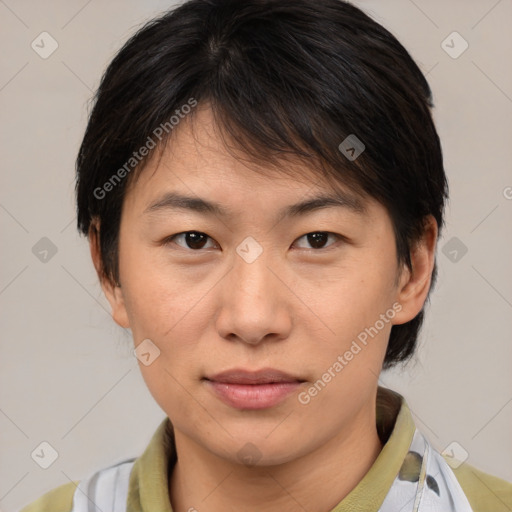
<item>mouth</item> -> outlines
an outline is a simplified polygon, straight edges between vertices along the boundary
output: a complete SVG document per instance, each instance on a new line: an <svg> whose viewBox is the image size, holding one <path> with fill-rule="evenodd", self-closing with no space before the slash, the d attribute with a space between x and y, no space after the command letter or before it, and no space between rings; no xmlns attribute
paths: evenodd
<svg viewBox="0 0 512 512"><path fill-rule="evenodd" d="M239 409L263 409L275 406L282 402L306 381L276 369L264 369L256 371L252 371L241 369L234 369L210 376L203 379L215 396L229 406Z"/></svg>

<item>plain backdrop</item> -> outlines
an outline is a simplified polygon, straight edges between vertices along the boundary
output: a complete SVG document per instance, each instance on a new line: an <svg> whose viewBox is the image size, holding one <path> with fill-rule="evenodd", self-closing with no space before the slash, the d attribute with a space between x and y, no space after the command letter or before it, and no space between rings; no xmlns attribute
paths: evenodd
<svg viewBox="0 0 512 512"><path fill-rule="evenodd" d="M74 162L87 120L88 103L109 60L140 24L173 4L166 1L0 0L0 61L1 157L0 224L2 240L0 275L1 339L0 376L0 510L11 512L57 486L128 457L140 455L164 415L147 390L132 352L131 337L114 323L94 273L86 240L77 236L74 213ZM512 236L512 57L512 0L377 0L354 2L395 34L426 74L434 94L436 123L442 141L451 194L446 229L438 247L439 279L431 300L417 358L405 369L382 374L381 383L405 395L418 425L439 451L455 441L468 453L468 462L486 471L512 481ZM49 469L42 469L30 455L47 441L59 455ZM45 59L30 44L45 37L45 52L55 43L41 32L47 32L59 47ZM41 257L41 246L50 252Z"/></svg>

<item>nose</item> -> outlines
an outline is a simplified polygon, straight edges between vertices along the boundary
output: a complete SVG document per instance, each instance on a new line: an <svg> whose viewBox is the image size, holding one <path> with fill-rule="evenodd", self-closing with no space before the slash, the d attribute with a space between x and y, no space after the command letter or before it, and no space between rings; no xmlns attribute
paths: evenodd
<svg viewBox="0 0 512 512"><path fill-rule="evenodd" d="M220 335L225 339L234 341L238 340L249 345L257 345L265 341L284 339L288 337L292 326L291 313L290 291L285 284L286 279L276 263L271 261L263 251L254 261L249 262L237 254L234 259L234 265L226 277L221 294L221 310L217 318L217 328Z"/></svg>

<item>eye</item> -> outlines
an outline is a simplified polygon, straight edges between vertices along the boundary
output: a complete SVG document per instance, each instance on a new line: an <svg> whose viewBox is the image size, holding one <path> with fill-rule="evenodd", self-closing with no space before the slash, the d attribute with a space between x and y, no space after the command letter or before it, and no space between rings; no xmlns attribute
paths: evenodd
<svg viewBox="0 0 512 512"><path fill-rule="evenodd" d="M168 237L163 240L163 245L168 245L173 243L185 249L189 249L198 253L201 249L208 248L205 243L209 240L213 240L205 233L197 231L188 231L186 232L178 233ZM304 238L311 247L298 247L307 249L320 250L328 248L334 244L334 242L326 246L327 242L330 236L336 240L343 240L343 237L334 233L321 231L308 233L296 240L300 241ZM182 238L183 242L178 244L176 241Z"/></svg>
<svg viewBox="0 0 512 512"><path fill-rule="evenodd" d="M297 240L305 239L310 244L313 249L319 249L319 250L329 247L334 244L330 244L326 247L324 247L329 237L330 236L334 237L340 241L343 237L334 233L326 232L312 232L302 236Z"/></svg>
<svg viewBox="0 0 512 512"><path fill-rule="evenodd" d="M178 233L167 238L162 242L166 245L170 244L181 237L185 237L183 239L186 245L184 246L179 243L175 244L186 249L191 249L195 251L199 251L205 247L205 243L210 237L204 233L197 231L188 231L186 232Z"/></svg>

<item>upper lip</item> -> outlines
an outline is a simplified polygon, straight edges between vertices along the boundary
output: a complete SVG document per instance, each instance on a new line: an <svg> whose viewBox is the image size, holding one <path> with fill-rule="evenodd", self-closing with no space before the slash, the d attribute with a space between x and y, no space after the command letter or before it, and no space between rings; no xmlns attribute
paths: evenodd
<svg viewBox="0 0 512 512"><path fill-rule="evenodd" d="M295 382L303 382L303 380L279 370L270 368L267 368L253 371L242 369L233 369L221 372L217 374L206 377L207 380L223 383L236 384L265 384L272 383Z"/></svg>

